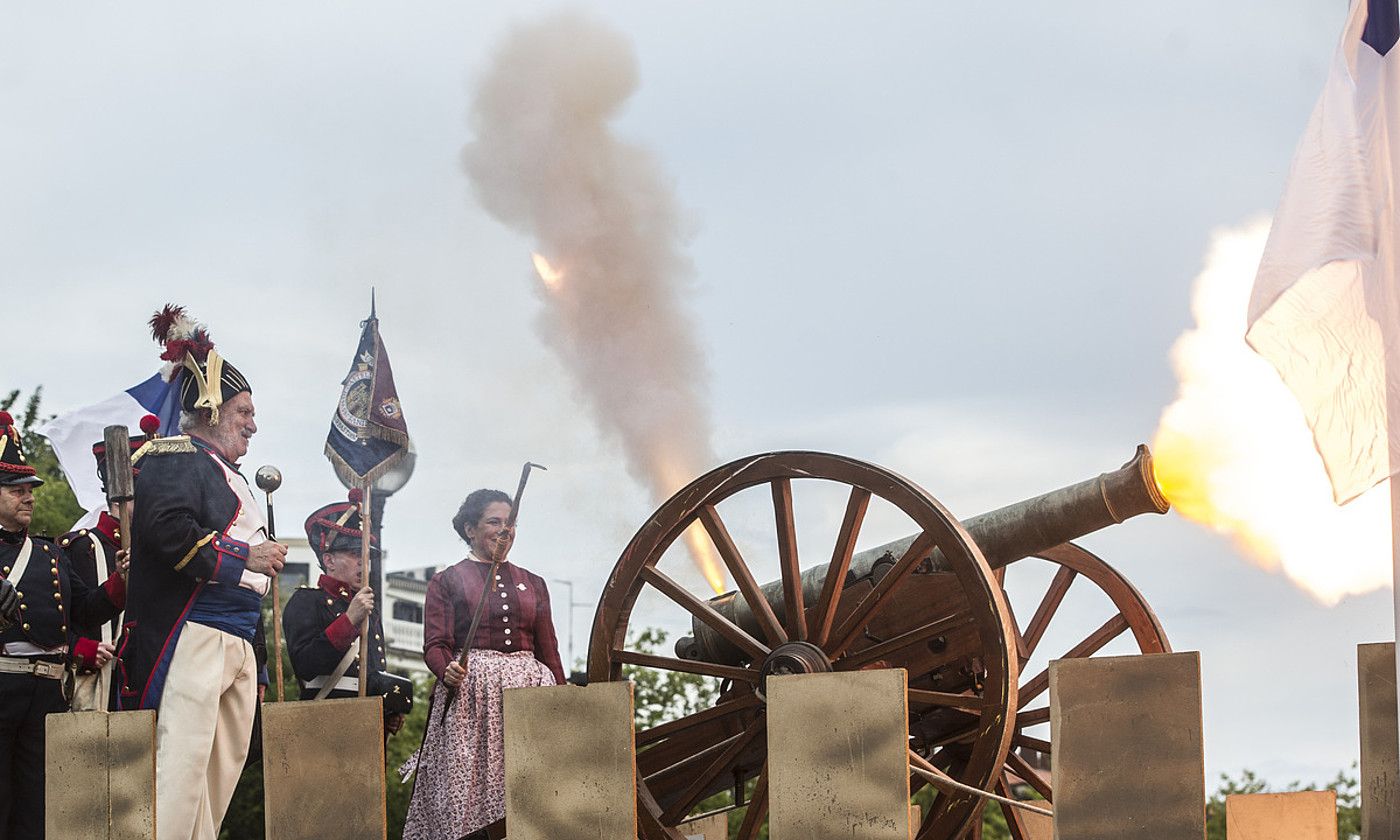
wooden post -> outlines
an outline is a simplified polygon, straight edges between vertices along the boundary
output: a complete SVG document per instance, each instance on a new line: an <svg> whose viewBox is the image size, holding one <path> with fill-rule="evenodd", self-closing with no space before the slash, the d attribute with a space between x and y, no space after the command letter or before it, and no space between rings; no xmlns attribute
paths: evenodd
<svg viewBox="0 0 1400 840"><path fill-rule="evenodd" d="M129 431L125 425L114 425L104 428L104 440L108 489L107 500L109 505L117 504L121 545L122 550L130 550L131 505L134 499L134 475L131 463L131 453Z"/></svg>

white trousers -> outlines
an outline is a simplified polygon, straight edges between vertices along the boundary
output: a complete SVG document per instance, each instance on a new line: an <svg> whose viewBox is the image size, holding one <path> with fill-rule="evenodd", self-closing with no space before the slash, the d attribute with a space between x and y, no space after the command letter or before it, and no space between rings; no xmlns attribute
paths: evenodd
<svg viewBox="0 0 1400 840"><path fill-rule="evenodd" d="M189 621L181 631L161 698L157 719L156 805L157 835L162 840L216 840L246 759L257 700L257 677L255 659L251 645L239 637Z"/></svg>

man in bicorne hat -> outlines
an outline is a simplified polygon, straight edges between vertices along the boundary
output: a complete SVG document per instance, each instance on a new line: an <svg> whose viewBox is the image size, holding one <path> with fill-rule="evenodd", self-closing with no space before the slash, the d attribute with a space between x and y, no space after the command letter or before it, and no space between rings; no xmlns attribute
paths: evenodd
<svg viewBox="0 0 1400 840"><path fill-rule="evenodd" d="M117 570L117 558L121 545L120 514L117 503L110 503L92 527L73 530L59 538L58 543L68 557L74 574L82 578L89 587L93 587ZM109 662L101 667L91 666L78 668L69 705L76 711L108 710L113 703L112 676L115 667ZM100 649L109 656L113 655L121 624L120 615L95 625L79 625L77 649ZM134 458L148 440L159 428L159 420L153 415L145 415L140 424L143 434L129 437L130 451L128 457ZM107 462L105 441L99 441L92 446L98 477L105 497L107 493Z"/></svg>
<svg viewBox="0 0 1400 840"><path fill-rule="evenodd" d="M241 373L218 354L205 331L176 307L167 307L152 320L153 333L165 345L168 379L176 387L181 408L180 428L189 438L168 438L142 460L141 474L136 478L129 608L121 653L121 708L157 708L157 835L165 840L215 840L244 765L258 697L258 670L252 645L260 622L261 602L284 563L286 548L268 540L264 515L238 465L257 429L251 387Z"/></svg>
<svg viewBox="0 0 1400 840"><path fill-rule="evenodd" d="M0 839L27 840L45 837L45 715L69 709L62 689L70 655L98 668L111 659L111 647L100 648L94 641L82 646L75 630L81 624L97 624L115 617L125 602L125 588L120 574L114 570L100 587L90 587L72 571L65 553L50 540L28 534L34 511L34 488L43 483L24 456L21 437L8 412L0 411L0 574L5 578L0 583Z"/></svg>
<svg viewBox="0 0 1400 840"><path fill-rule="evenodd" d="M352 491L352 500L332 503L313 512L304 523L308 541L323 571L316 586L299 588L289 599L283 615L283 627L293 669L302 688L302 700L358 696L360 630L367 619L370 623L370 654L372 665L367 682L367 694L384 696L385 736L398 732L412 704L413 684L409 679L387 673L381 621L373 611L374 593L369 586L361 587L363 534L356 491ZM379 549L370 535L370 556L378 557Z"/></svg>

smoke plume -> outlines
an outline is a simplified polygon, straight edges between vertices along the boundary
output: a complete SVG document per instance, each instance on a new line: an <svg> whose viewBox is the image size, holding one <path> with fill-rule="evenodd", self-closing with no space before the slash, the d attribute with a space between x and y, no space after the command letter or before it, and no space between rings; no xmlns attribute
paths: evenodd
<svg viewBox="0 0 1400 840"><path fill-rule="evenodd" d="M1196 324L1173 345L1172 358L1179 382L1178 397L1162 414L1154 446L1158 483L1180 513L1232 538L1246 555L1266 569L1279 570L1323 603L1334 604L1347 595L1368 592L1390 583L1388 488L1382 484L1342 508L1334 504L1330 485L1300 407L1272 367L1244 343L1247 303L1269 228L1267 219L1236 228L1216 231L1192 294L1192 310Z"/></svg>
<svg viewBox="0 0 1400 840"><path fill-rule="evenodd" d="M713 465L704 359L682 303L694 270L684 250L685 229L669 180L649 151L616 136L612 123L639 83L632 47L623 36L581 16L566 13L514 29L501 44L479 84L470 115L475 137L463 151L463 164L481 204L501 222L537 241L542 307L539 334L571 373L601 429L620 442L631 474L659 501ZM706 573L712 585L717 585L713 568Z"/></svg>

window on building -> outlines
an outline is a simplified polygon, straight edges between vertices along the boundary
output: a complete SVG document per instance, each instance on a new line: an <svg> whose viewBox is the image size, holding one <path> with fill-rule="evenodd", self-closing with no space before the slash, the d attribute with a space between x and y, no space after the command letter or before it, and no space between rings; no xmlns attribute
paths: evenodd
<svg viewBox="0 0 1400 840"><path fill-rule="evenodd" d="M422 624L424 620L423 605L405 601L395 601L392 608L392 617L397 620L409 621L415 623Z"/></svg>

